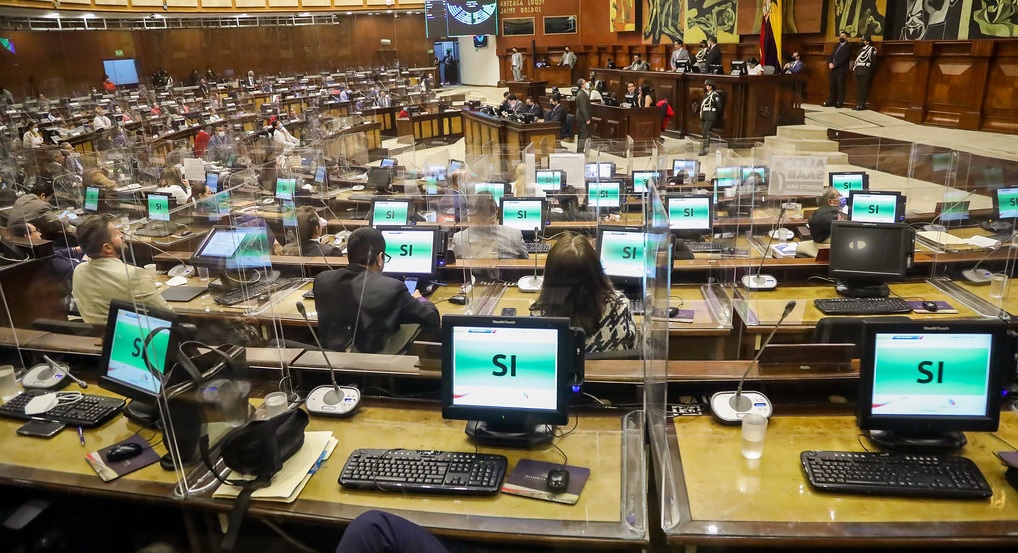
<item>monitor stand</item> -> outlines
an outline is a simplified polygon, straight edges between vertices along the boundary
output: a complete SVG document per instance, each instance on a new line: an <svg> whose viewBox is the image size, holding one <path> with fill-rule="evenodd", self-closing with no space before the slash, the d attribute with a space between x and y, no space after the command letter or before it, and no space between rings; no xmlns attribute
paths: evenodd
<svg viewBox="0 0 1018 553"><path fill-rule="evenodd" d="M476 444L503 447L509 447L532 448L551 443L553 438L553 426L544 424L532 425L500 425L483 421L469 421L466 426L465 432Z"/></svg>
<svg viewBox="0 0 1018 553"><path fill-rule="evenodd" d="M897 433L893 431L875 430L869 430L869 437L872 442L882 448L890 450L906 452L946 452L962 449L967 443L967 439L962 432L952 431L928 434L915 434Z"/></svg>
<svg viewBox="0 0 1018 553"><path fill-rule="evenodd" d="M126 418L143 426L148 427L157 427L161 424L160 413L156 403L152 403L142 402L135 399L130 401L124 408L123 412Z"/></svg>
<svg viewBox="0 0 1018 553"><path fill-rule="evenodd" d="M890 291L886 283L880 282L845 280L839 280L836 286L836 290L839 295L855 298L883 298L890 295Z"/></svg>

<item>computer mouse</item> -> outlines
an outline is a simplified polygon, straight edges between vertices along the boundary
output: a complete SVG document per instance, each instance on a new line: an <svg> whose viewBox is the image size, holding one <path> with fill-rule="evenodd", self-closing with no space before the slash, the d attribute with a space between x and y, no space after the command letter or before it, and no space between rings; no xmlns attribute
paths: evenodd
<svg viewBox="0 0 1018 553"><path fill-rule="evenodd" d="M546 480L546 485L549 491L556 493L563 493L568 489L569 481L569 472L564 468L562 469L553 469L549 471Z"/></svg>
<svg viewBox="0 0 1018 553"><path fill-rule="evenodd" d="M351 190L354 191L362 191L366 188L364 187L366 186L358 184L351 187Z"/></svg>
<svg viewBox="0 0 1018 553"><path fill-rule="evenodd" d="M668 309L668 318L672 318L676 317L679 313L679 308L674 306L670 306Z"/></svg>
<svg viewBox="0 0 1018 553"><path fill-rule="evenodd" d="M461 294L457 294L449 297L449 303L457 305L465 305L468 303L468 299L465 295Z"/></svg>
<svg viewBox="0 0 1018 553"><path fill-rule="evenodd" d="M940 308L936 302L927 300L922 302L922 308L927 311L931 312L935 312Z"/></svg>
<svg viewBox="0 0 1018 553"><path fill-rule="evenodd" d="M106 454L107 460L111 462L121 462L132 458L140 454L143 450L142 445L134 442L128 442L119 444L111 448Z"/></svg>
<svg viewBox="0 0 1018 553"><path fill-rule="evenodd" d="M275 199L273 198L265 198L260 202L264 205L270 205L274 203Z"/></svg>

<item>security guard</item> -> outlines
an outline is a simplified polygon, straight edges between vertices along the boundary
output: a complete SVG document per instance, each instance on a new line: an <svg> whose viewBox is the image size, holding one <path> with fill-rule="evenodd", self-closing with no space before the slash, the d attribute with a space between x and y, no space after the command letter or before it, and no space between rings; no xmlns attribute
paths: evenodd
<svg viewBox="0 0 1018 553"><path fill-rule="evenodd" d="M866 109L866 106L870 82L874 68L874 64L876 60L877 50L872 45L870 35L864 35L863 40L863 45L854 62L854 72L856 83L857 104L853 109L858 111Z"/></svg>
<svg viewBox="0 0 1018 553"><path fill-rule="evenodd" d="M715 87L714 81L709 79L704 82L704 86L706 93L699 107L700 117L703 129L702 133L703 141L701 150L699 154L701 156L707 155L710 142L710 132L716 121L720 118L721 104L721 98Z"/></svg>

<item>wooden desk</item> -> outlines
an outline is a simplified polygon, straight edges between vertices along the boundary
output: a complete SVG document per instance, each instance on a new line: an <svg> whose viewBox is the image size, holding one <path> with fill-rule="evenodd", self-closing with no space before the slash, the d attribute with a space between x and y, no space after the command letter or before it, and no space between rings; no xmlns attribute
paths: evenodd
<svg viewBox="0 0 1018 553"><path fill-rule="evenodd" d="M535 83L545 83L543 87L552 86L556 86L568 92L572 86L575 86L576 81L573 77L573 68L567 66L552 65L544 67L535 67L534 72L536 80ZM526 96L519 97L520 100L525 100ZM543 88L540 95L544 94ZM539 97L536 94L535 99Z"/></svg>
<svg viewBox="0 0 1018 553"><path fill-rule="evenodd" d="M515 95L520 101L525 100L528 96L532 96L536 99L544 95L549 83L543 80L535 80L533 81L509 81L506 83L510 93Z"/></svg>
<svg viewBox="0 0 1018 553"><path fill-rule="evenodd" d="M413 115L407 119L401 118L396 120L397 131L399 136L412 136L415 143L420 143L432 140L439 140L447 142L455 141L464 136L463 122L460 110L447 110L442 112L432 113L424 113Z"/></svg>
<svg viewBox="0 0 1018 553"><path fill-rule="evenodd" d="M664 475L669 490L674 492L674 508L664 510L663 525L668 545L679 545L859 547L929 545L935 547L998 546L1018 544L1018 492L1004 480L1004 468L993 452L1006 448L988 433L968 432L969 444L961 453L976 462L993 489L993 498L983 501L957 501L867 497L812 492L802 472L799 453L808 449L862 451L854 416L771 417L762 458L755 463L742 459L739 426L723 427L707 416L675 418L664 426L670 473ZM1018 443L1018 414L1007 412L1002 414L999 437L1011 443Z"/></svg>
<svg viewBox="0 0 1018 553"><path fill-rule="evenodd" d="M641 108L625 108L595 103L591 105L591 137L606 140L622 141L623 145L628 135L637 141L649 141L658 139L661 134L661 121L663 113L662 109L657 107Z"/></svg>
<svg viewBox="0 0 1018 553"><path fill-rule="evenodd" d="M502 174L509 176L516 162L522 158L523 151L531 144L535 145L534 152L543 157L554 151L560 137L561 127L557 122L538 122L526 124L486 115L477 111L464 110L462 114L464 130L466 156L470 159L476 159L485 156L498 160L498 168Z"/></svg>

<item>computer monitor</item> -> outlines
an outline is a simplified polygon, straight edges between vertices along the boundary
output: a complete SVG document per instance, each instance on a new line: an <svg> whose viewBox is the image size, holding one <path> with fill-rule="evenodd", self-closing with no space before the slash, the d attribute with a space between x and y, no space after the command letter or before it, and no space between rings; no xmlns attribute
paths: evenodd
<svg viewBox="0 0 1018 553"><path fill-rule="evenodd" d="M598 255L605 274L609 277L613 284L621 288L631 288L641 285L645 272L645 264L644 253L646 237L643 227L633 226L616 226L602 225L598 227L597 242Z"/></svg>
<svg viewBox="0 0 1018 553"><path fill-rule="evenodd" d="M87 212L96 212L99 210L100 194L100 188L91 186L85 188L85 192L83 206L83 210Z"/></svg>
<svg viewBox="0 0 1018 553"><path fill-rule="evenodd" d="M169 196L161 194L150 193L147 198L148 208L148 217L149 221L170 222L170 208L169 206L170 200Z"/></svg>
<svg viewBox="0 0 1018 553"><path fill-rule="evenodd" d="M744 60L731 60L731 75L747 75L747 62Z"/></svg>
<svg viewBox="0 0 1018 553"><path fill-rule="evenodd" d="M935 207L935 221L942 223L958 223L968 221L970 217L969 211L970 201L965 200L938 202Z"/></svg>
<svg viewBox="0 0 1018 553"><path fill-rule="evenodd" d="M868 174L865 172L831 172L828 176L828 185L832 187L836 188L844 194L851 190L869 190Z"/></svg>
<svg viewBox="0 0 1018 553"><path fill-rule="evenodd" d="M671 195L666 198L670 229L672 234L684 239L698 240L703 236L712 233L714 214L714 205L711 195L705 194Z"/></svg>
<svg viewBox="0 0 1018 553"><path fill-rule="evenodd" d="M368 169L367 184L368 187L381 191L388 189L391 184L393 176L393 169L390 167L372 167Z"/></svg>
<svg viewBox="0 0 1018 553"><path fill-rule="evenodd" d="M388 275L426 277L432 276L436 270L439 230L435 228L428 228L405 227L380 229L386 243L385 253L390 256L384 265L383 273Z"/></svg>
<svg viewBox="0 0 1018 553"><path fill-rule="evenodd" d="M905 197L898 192L882 191L871 191L849 190L847 202L850 221L880 223L894 223L903 222L905 218Z"/></svg>
<svg viewBox="0 0 1018 553"><path fill-rule="evenodd" d="M446 180L446 166L442 165L428 165L426 172L427 176L434 178L436 181L443 182Z"/></svg>
<svg viewBox="0 0 1018 553"><path fill-rule="evenodd" d="M294 198L296 190L296 179L290 178L276 178L275 198L278 200L288 200L292 201Z"/></svg>
<svg viewBox="0 0 1018 553"><path fill-rule="evenodd" d="M320 186L324 186L327 185L327 167L324 165L319 165L316 169L314 180L315 183Z"/></svg>
<svg viewBox="0 0 1018 553"><path fill-rule="evenodd" d="M692 71L692 66L691 61L687 59L683 59L676 62L676 71L680 73L684 73Z"/></svg>
<svg viewBox="0 0 1018 553"><path fill-rule="evenodd" d="M227 157L225 164L226 168L233 168L236 166L237 158L237 153L230 153Z"/></svg>
<svg viewBox="0 0 1018 553"><path fill-rule="evenodd" d="M539 233L543 232L548 215L547 204L544 198L504 198L500 210L500 224L518 229L527 237L533 238L535 231Z"/></svg>
<svg viewBox="0 0 1018 553"><path fill-rule="evenodd" d="M171 330L178 319L174 312L149 308L141 304L115 299L111 301L103 345L100 367L105 367L105 373L99 377L99 386L122 395L132 400L125 409L125 416L146 426L153 425L159 418L157 399L161 389L162 379L153 374L145 364L145 356L154 370L163 375L174 362L177 349L175 332ZM153 334L142 355L144 340L153 330L166 328Z"/></svg>
<svg viewBox="0 0 1018 553"><path fill-rule="evenodd" d="M903 281L913 260L915 232L908 225L897 223L892 224L845 221L834 221L831 226L829 271L831 276L839 280L836 289L839 294L851 297L886 297L890 292L885 282Z"/></svg>
<svg viewBox="0 0 1018 553"><path fill-rule="evenodd" d="M474 194L488 193L491 194L497 205L501 205L502 198L506 195L508 185L508 181L490 181L486 182L479 182L474 184Z"/></svg>
<svg viewBox="0 0 1018 553"><path fill-rule="evenodd" d="M717 167L713 180L713 198L716 204L719 200L719 198L725 195L724 190L729 189L735 190L741 182L741 169L737 166Z"/></svg>
<svg viewBox="0 0 1018 553"><path fill-rule="evenodd" d="M223 191L211 196L198 200L195 210L195 214L200 215L206 215L211 222L217 222L229 216L231 212L231 196L229 191Z"/></svg>
<svg viewBox="0 0 1018 553"><path fill-rule="evenodd" d="M625 93L623 101L624 107L635 107L637 103L638 93L633 92L631 93Z"/></svg>
<svg viewBox="0 0 1018 553"><path fill-rule="evenodd" d="M206 188L209 191L213 194L217 193L219 190L219 174L214 172L206 173L206 178L205 182Z"/></svg>
<svg viewBox="0 0 1018 553"><path fill-rule="evenodd" d="M568 422L569 395L579 391L583 380L582 351L584 347L583 332L571 329L568 318L542 317L489 317L458 315L445 315L442 322L442 418L468 421L466 432L476 443L505 446L532 447L550 442L553 438L551 425L562 425Z"/></svg>
<svg viewBox="0 0 1018 553"><path fill-rule="evenodd" d="M1009 188L998 188L992 196L995 210L997 214L998 219L1011 222L1013 224L1018 218L1018 187L1013 187Z"/></svg>
<svg viewBox="0 0 1018 553"><path fill-rule="evenodd" d="M965 431L993 432L998 428L1001 397L1008 368L1013 362L1013 346L1007 335L1006 325L1000 321L941 321L931 322L866 322L863 331L857 422L860 429L869 431L870 439L882 447L913 452L960 449L966 444Z"/></svg>
<svg viewBox="0 0 1018 553"><path fill-rule="evenodd" d="M765 184L767 181L768 168L764 166L741 166L741 177L742 181L745 181L751 177L755 172L759 177L759 184Z"/></svg>
<svg viewBox="0 0 1018 553"><path fill-rule="evenodd" d="M380 162L379 167L395 167L397 164L397 160L394 158L383 158Z"/></svg>
<svg viewBox="0 0 1018 553"><path fill-rule="evenodd" d="M637 170L632 172L633 188L633 194L645 194L649 188L655 185L660 180L660 172L655 170Z"/></svg>
<svg viewBox="0 0 1018 553"><path fill-rule="evenodd" d="M408 199L400 200L374 199L372 202L370 221L371 226L376 228L384 226L404 226L412 224L412 202Z"/></svg>
<svg viewBox="0 0 1018 553"><path fill-rule="evenodd" d="M560 191L566 184L566 177L565 172L561 170L540 169L535 172L536 183L541 190L547 193L555 193Z"/></svg>
<svg viewBox="0 0 1018 553"><path fill-rule="evenodd" d="M448 168L447 172L450 174L458 170L462 169L465 165L463 161L454 159L450 159L448 163Z"/></svg>
<svg viewBox="0 0 1018 553"><path fill-rule="evenodd" d="M263 269L271 266L269 255L270 250L267 227L257 226L239 226L237 227L215 227L207 234L190 259L190 263L200 266L205 266L220 271L224 270L244 272L250 269Z"/></svg>
<svg viewBox="0 0 1018 553"><path fill-rule="evenodd" d="M614 162L593 162L585 164L585 180L600 180L609 179L615 174L615 166Z"/></svg>
<svg viewBox="0 0 1018 553"><path fill-rule="evenodd" d="M598 182L587 182L587 187L588 197L587 204L590 209L619 209L621 206L621 199L623 186L621 181L602 181Z"/></svg>
<svg viewBox="0 0 1018 553"><path fill-rule="evenodd" d="M683 159L674 159L672 163L672 172L673 178L683 173L683 182L693 182L699 175L699 160Z"/></svg>

